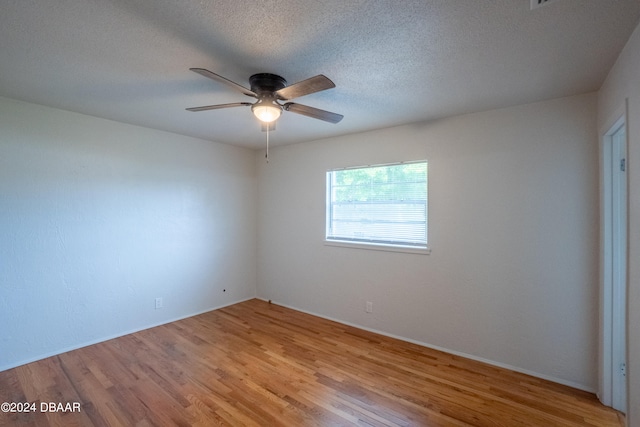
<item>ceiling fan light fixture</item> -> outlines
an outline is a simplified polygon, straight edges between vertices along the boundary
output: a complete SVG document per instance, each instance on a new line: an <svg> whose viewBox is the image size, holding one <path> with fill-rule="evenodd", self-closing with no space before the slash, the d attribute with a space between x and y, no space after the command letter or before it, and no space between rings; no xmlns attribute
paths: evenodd
<svg viewBox="0 0 640 427"><path fill-rule="evenodd" d="M282 112L282 107L276 104L270 104L258 103L252 106L252 111L255 116L260 120L265 123L270 123L278 119Z"/></svg>
<svg viewBox="0 0 640 427"><path fill-rule="evenodd" d="M286 101L303 96L333 88L335 84L325 76L320 74L302 81L289 85L283 77L268 73L260 73L250 76L251 90L226 78L203 68L190 68L190 70L208 78L231 87L247 96L257 99L256 103L244 102L238 102L187 108L186 110L193 112L203 111L242 106L251 106L252 113L264 124L274 123L280 116L283 110L336 124L342 120L342 115L297 103L289 102L280 105L279 101Z"/></svg>

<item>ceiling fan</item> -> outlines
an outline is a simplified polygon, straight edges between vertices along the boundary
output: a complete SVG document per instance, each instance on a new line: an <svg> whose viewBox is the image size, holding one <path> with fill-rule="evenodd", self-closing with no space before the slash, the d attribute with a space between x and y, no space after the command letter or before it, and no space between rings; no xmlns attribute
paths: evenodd
<svg viewBox="0 0 640 427"><path fill-rule="evenodd" d="M253 74L250 78L250 89L203 68L189 68L193 71L203 76L224 84L246 95L257 99L255 103L247 102L240 102L187 108L186 110L193 112L235 107L249 106L256 117L264 123L272 123L279 118L283 110L303 115L335 124L343 120L343 115L292 102L281 103L280 101L286 101L335 87L334 83L324 75L318 75L288 86L286 80L282 77L274 74L266 73Z"/></svg>

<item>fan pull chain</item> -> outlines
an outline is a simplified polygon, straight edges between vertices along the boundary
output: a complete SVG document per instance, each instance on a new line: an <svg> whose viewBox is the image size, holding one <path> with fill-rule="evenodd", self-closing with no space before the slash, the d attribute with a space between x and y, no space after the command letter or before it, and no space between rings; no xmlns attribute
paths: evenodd
<svg viewBox="0 0 640 427"><path fill-rule="evenodd" d="M267 163L269 163L269 124L267 124L266 129L266 151L265 158Z"/></svg>

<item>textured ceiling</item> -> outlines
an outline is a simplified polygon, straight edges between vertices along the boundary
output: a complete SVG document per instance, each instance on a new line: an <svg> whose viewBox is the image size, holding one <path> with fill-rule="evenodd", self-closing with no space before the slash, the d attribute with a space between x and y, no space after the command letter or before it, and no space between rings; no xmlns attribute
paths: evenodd
<svg viewBox="0 0 640 427"><path fill-rule="evenodd" d="M260 72L276 73L293 83L321 73L333 80L337 88L299 98L295 101L345 115L344 121L335 125L285 111L270 139L273 145L286 144L587 92L597 90L640 18L640 0L561 0L531 11L528 0L215 0L3 0L0 6L0 95L104 118L257 149L264 145L264 135L248 107L192 113L185 107L254 100L188 70L193 67L207 68L247 87L249 75Z"/></svg>

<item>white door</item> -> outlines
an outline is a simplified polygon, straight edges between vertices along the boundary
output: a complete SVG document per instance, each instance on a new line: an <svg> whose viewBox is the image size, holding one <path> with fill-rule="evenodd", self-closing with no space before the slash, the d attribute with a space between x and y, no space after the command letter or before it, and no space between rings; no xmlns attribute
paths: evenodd
<svg viewBox="0 0 640 427"><path fill-rule="evenodd" d="M617 129L613 129L610 139L611 144L611 235L612 327L612 407L626 413L627 390L626 373L626 304L627 282L627 214L626 139L626 130L623 122Z"/></svg>
<svg viewBox="0 0 640 427"><path fill-rule="evenodd" d="M603 284L601 298L603 334L601 367L602 373L599 397L604 404L626 413L627 391L626 369L627 303L627 191L626 136L625 117L623 115L603 137L603 175L602 224L603 228L602 241L603 267L602 274Z"/></svg>

